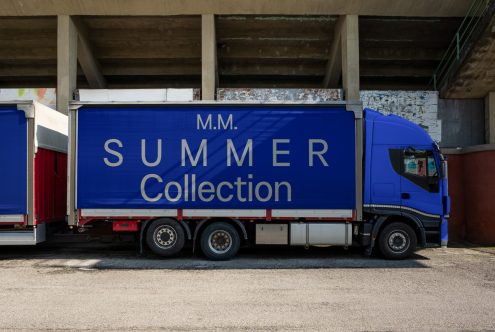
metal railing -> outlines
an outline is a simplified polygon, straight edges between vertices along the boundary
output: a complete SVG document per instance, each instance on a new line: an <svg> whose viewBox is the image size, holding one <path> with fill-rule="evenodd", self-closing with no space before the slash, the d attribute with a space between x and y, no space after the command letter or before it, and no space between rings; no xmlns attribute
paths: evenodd
<svg viewBox="0 0 495 332"><path fill-rule="evenodd" d="M465 50L471 37L481 21L487 13L493 0L474 0L455 35L444 54L429 83L428 86L433 86L434 90L441 86L456 63L457 64L461 59L461 55Z"/></svg>

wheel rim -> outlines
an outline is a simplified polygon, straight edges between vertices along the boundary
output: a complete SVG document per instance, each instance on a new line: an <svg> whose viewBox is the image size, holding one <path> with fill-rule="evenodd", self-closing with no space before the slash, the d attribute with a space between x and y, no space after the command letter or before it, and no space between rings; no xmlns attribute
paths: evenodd
<svg viewBox="0 0 495 332"><path fill-rule="evenodd" d="M175 229L171 226L169 225L161 225L154 230L153 237L154 241L157 246L164 249L168 249L172 247L176 244L177 240L177 233Z"/></svg>
<svg viewBox="0 0 495 332"><path fill-rule="evenodd" d="M402 231L394 231L389 235L388 240L388 245L391 250L397 253L401 253L406 251L409 247L410 246L410 242L407 233L406 233Z"/></svg>
<svg viewBox="0 0 495 332"><path fill-rule="evenodd" d="M209 235L208 239L208 243L209 249L213 252L217 254L223 254L229 251L233 244L232 243L232 236L227 232L223 230L216 230Z"/></svg>

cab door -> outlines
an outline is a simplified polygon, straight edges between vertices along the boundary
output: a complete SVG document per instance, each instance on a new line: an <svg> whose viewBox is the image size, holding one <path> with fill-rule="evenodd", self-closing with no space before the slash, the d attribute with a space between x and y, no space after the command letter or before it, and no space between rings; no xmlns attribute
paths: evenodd
<svg viewBox="0 0 495 332"><path fill-rule="evenodd" d="M422 214L443 215L443 207L440 178L440 172L438 162L435 160L433 151L431 147L403 147L402 153L401 196L401 205L403 210Z"/></svg>

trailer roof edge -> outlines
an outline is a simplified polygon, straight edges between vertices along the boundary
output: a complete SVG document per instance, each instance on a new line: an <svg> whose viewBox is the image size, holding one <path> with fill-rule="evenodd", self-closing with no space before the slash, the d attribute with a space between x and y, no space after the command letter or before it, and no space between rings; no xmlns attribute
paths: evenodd
<svg viewBox="0 0 495 332"><path fill-rule="evenodd" d="M302 105L321 105L344 106L360 106L363 104L359 101L325 101L321 102L307 101L159 101L155 102L145 101L71 101L69 106L100 105L295 105L293 106Z"/></svg>

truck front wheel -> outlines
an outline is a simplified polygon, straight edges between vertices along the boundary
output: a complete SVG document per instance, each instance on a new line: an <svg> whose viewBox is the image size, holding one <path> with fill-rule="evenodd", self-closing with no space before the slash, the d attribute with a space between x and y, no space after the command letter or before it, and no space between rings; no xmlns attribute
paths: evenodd
<svg viewBox="0 0 495 332"><path fill-rule="evenodd" d="M200 244L202 251L206 257L212 260L226 260L230 259L236 255L240 246L240 238L236 229L230 224L223 222L215 222L206 227L206 228L202 233L200 241Z"/></svg>
<svg viewBox="0 0 495 332"><path fill-rule="evenodd" d="M381 233L379 239L379 246L380 250L385 257L389 259L403 259L407 258L415 251L417 244L417 236L413 229L407 224L400 222L395 222L386 226Z"/></svg>
<svg viewBox="0 0 495 332"><path fill-rule="evenodd" d="M146 241L149 248L155 253L161 256L168 257L176 254L183 249L185 242L185 233L181 225L176 221L172 219L159 219L154 221L153 221L146 231Z"/></svg>

